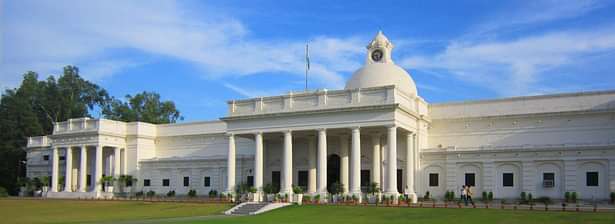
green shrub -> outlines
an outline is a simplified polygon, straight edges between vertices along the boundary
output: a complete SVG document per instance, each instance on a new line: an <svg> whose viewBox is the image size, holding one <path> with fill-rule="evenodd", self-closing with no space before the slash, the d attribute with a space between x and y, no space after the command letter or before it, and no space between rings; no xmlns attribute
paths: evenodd
<svg viewBox="0 0 615 224"><path fill-rule="evenodd" d="M564 197L566 202L570 202L571 200L571 193L569 192L565 192L565 193Z"/></svg>
<svg viewBox="0 0 615 224"><path fill-rule="evenodd" d="M305 195L304 194L303 199L307 201L312 201L312 199L311 195Z"/></svg>
<svg viewBox="0 0 615 224"><path fill-rule="evenodd" d="M520 198L521 202L525 202L527 200L527 196L526 192L521 192L520 194Z"/></svg>
<svg viewBox="0 0 615 224"><path fill-rule="evenodd" d="M319 195L321 194L317 194L314 196L314 200L316 201L320 201L321 196Z"/></svg>
<svg viewBox="0 0 615 224"><path fill-rule="evenodd" d="M486 201L488 200L488 193L485 191L482 192L482 196L481 200Z"/></svg>
<svg viewBox="0 0 615 224"><path fill-rule="evenodd" d="M191 197L196 197L197 195L197 194L196 190L192 189L190 191L189 189L188 196Z"/></svg>
<svg viewBox="0 0 615 224"><path fill-rule="evenodd" d="M576 203L578 197L577 192L571 192L571 201L575 203Z"/></svg>
<svg viewBox="0 0 615 224"><path fill-rule="evenodd" d="M615 192L611 192L610 195L610 197L611 203L615 203Z"/></svg>
<svg viewBox="0 0 615 224"><path fill-rule="evenodd" d="M174 197L175 195L175 191L174 190L170 190L166 195L168 196L166 197Z"/></svg>
<svg viewBox="0 0 615 224"><path fill-rule="evenodd" d="M144 196L144 192L142 191L138 191L140 192L136 192L135 195L137 197L143 197Z"/></svg>
<svg viewBox="0 0 615 224"><path fill-rule="evenodd" d="M147 192L146 196L148 197L152 197L156 195L156 193L152 190L151 190Z"/></svg>
<svg viewBox="0 0 615 224"><path fill-rule="evenodd" d="M487 197L488 201L492 201L494 196L493 197L493 192L489 191L491 192L488 192L488 196Z"/></svg>
<svg viewBox="0 0 615 224"><path fill-rule="evenodd" d="M430 192L428 191L427 190L424 196L424 199L427 200L429 200L431 196L430 197Z"/></svg>
<svg viewBox="0 0 615 224"><path fill-rule="evenodd" d="M303 189L301 187L297 186L293 186L292 189L294 194L301 194L303 193Z"/></svg>
<svg viewBox="0 0 615 224"><path fill-rule="evenodd" d="M528 193L528 202L529 204L533 204L533 195L530 193Z"/></svg>
<svg viewBox="0 0 615 224"><path fill-rule="evenodd" d="M4 187L0 187L0 197L8 197L8 193L6 189Z"/></svg>
<svg viewBox="0 0 615 224"><path fill-rule="evenodd" d="M215 190L210 190L208 194L208 195L211 199L211 197L216 197L218 196L218 192Z"/></svg>

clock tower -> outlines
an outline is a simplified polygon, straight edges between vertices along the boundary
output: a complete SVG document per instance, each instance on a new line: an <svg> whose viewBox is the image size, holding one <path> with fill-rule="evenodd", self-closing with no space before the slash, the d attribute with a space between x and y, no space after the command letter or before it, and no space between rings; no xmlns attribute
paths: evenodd
<svg viewBox="0 0 615 224"><path fill-rule="evenodd" d="M367 45L368 52L367 57L366 64L383 63L387 63L394 64L394 63L391 57L391 52L394 46L382 32L383 31L379 31L372 41Z"/></svg>

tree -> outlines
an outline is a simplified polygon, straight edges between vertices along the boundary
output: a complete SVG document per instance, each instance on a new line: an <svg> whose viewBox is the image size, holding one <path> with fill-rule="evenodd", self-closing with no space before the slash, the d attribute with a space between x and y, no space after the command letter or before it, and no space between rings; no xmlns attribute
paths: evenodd
<svg viewBox="0 0 615 224"><path fill-rule="evenodd" d="M109 119L118 120L128 122L138 121L156 124L171 123L175 123L178 119L183 121L183 117L182 117L172 101L167 101L161 102L159 93L145 91L134 96L128 95L126 97L126 102L114 98L111 103L103 111L104 116Z"/></svg>
<svg viewBox="0 0 615 224"><path fill-rule="evenodd" d="M103 107L109 99L107 92L98 86L80 77L78 68L71 66L66 66L57 82L53 76L43 81L39 81L37 73L30 71L25 73L21 84L18 88L6 90L0 100L0 177L0 185L6 188L10 194L15 194L18 188L17 182L18 176L25 176L25 167L23 163L26 155L24 150L28 136L48 135L52 133L54 123L76 117L90 117L89 111L98 106Z"/></svg>

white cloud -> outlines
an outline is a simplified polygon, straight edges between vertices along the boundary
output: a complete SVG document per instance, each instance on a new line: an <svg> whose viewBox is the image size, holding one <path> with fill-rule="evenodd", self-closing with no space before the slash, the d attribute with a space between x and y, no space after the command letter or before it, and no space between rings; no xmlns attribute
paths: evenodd
<svg viewBox="0 0 615 224"><path fill-rule="evenodd" d="M400 62L404 67L431 70L439 70L447 72L462 80L482 85L493 90L502 95L523 95L534 92L540 86L533 86L539 77L548 74L550 70L583 62L581 58L590 55L603 53L615 50L615 29L609 28L600 29L554 32L505 41L469 42L452 42L445 50L434 55L420 55L407 57Z"/></svg>
<svg viewBox="0 0 615 224"><path fill-rule="evenodd" d="M27 70L34 70L46 74L60 70L63 65L74 64L82 67L83 74L88 78L103 78L130 66L136 66L143 63L130 58L114 59L114 50L131 49L143 53L163 56L190 62L203 69L208 78L221 78L229 76L241 76L267 72L297 75L304 75L304 41L290 40L263 41L251 38L249 29L239 20L205 9L199 9L198 13L191 11L189 7L172 1L158 1L154 4L143 4L137 1L105 1L95 2L73 1L19 1L6 3L3 12L2 64L0 82L1 86L15 86L20 75ZM322 36L315 38L312 43L315 47L312 54L312 76L321 86L335 88L343 86L342 72L346 72L359 66L352 58L357 56L361 45L356 37L340 38Z"/></svg>

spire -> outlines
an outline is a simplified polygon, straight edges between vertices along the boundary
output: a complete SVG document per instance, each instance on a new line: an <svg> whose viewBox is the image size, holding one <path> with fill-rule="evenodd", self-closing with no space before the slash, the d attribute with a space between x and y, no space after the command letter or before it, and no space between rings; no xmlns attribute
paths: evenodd
<svg viewBox="0 0 615 224"><path fill-rule="evenodd" d="M380 29L373 39L367 46L368 53L367 57L366 64L379 63L394 63L391 57L391 53L394 46L384 34Z"/></svg>

